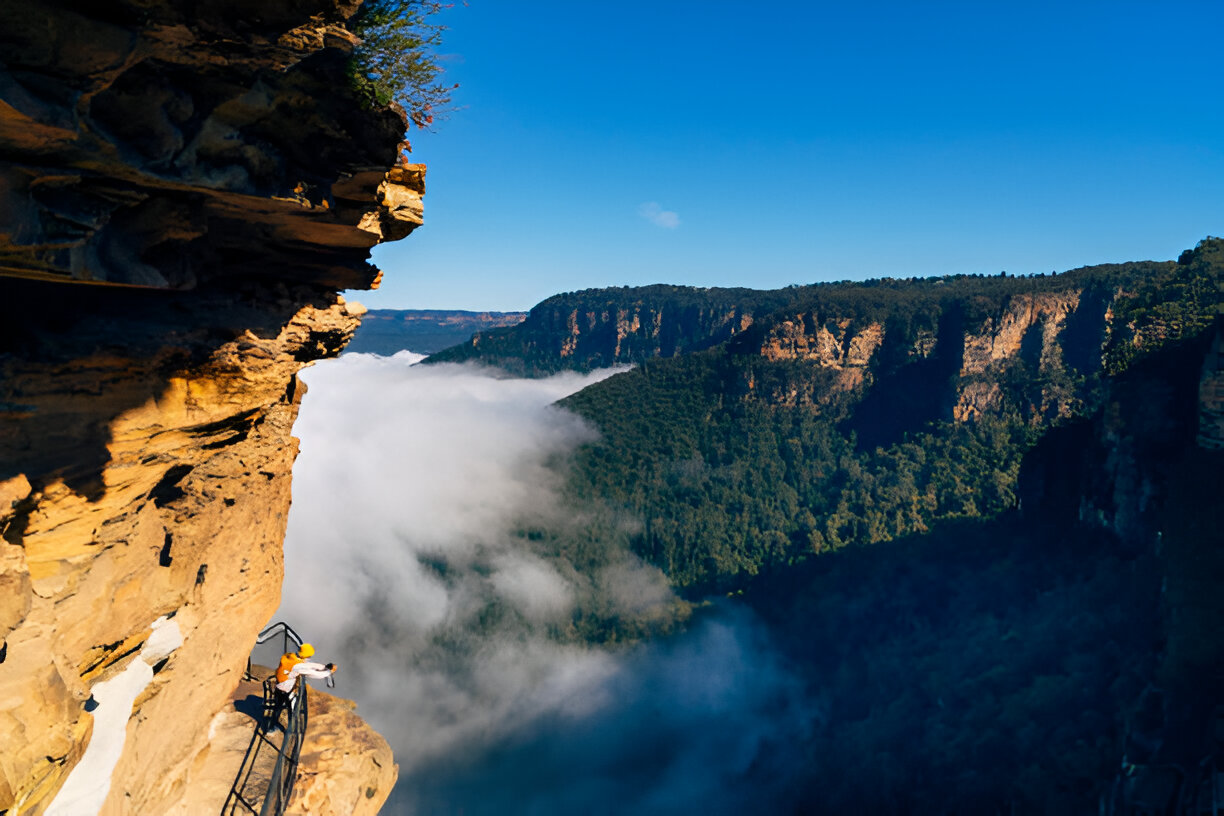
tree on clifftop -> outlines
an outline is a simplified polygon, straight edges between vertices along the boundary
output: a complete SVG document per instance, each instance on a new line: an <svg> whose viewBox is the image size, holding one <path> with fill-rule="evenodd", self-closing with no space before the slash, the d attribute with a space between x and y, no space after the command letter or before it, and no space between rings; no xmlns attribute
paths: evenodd
<svg viewBox="0 0 1224 816"><path fill-rule="evenodd" d="M432 16L449 5L429 0L365 0L352 22L353 30L363 41L355 51L349 72L354 86L370 105L386 105L395 102L403 106L411 122L421 128L429 127L437 113L449 104L451 92L458 86L440 82L442 71L436 51L445 27L431 21Z"/></svg>

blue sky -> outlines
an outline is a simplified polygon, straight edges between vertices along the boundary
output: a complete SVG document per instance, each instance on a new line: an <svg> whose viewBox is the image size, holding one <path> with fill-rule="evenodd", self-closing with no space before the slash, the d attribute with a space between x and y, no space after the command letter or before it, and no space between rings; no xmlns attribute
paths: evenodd
<svg viewBox="0 0 1224 816"><path fill-rule="evenodd" d="M1224 235L1224 62L1219 54L1224 2L796 2L750 3L622 0L616 3L470 0L438 15L448 29L442 50L458 108L431 133L411 132L415 160L428 164L425 226L404 241L375 249L374 260L386 272L381 290L353 294L371 308L525 309L554 293L592 287L668 283L766 288L828 280L962 273L1037 273L1102 262L1172 258L1208 234Z"/></svg>

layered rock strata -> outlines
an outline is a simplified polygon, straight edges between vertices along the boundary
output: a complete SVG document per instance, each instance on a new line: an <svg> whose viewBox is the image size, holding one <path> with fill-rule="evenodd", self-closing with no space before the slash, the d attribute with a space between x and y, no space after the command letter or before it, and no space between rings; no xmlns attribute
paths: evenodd
<svg viewBox="0 0 1224 816"><path fill-rule="evenodd" d="M205 745L209 719L237 681L256 633L279 605L283 535L290 498L290 472L297 445L290 433L303 390L295 377L305 361L337 353L357 325L358 312L335 294L256 286L240 292L176 293L89 292L98 305L112 307L114 316L81 316L59 331L38 319L26 329L38 344L24 355L6 354L0 366L6 407L1 436L7 504L0 509L6 586L22 602L0 621L6 656L0 667L0 732L7 747L0 759L3 800L28 812L54 790L86 741L91 717L86 706L93 683L131 659L158 615L174 615L185 643L157 672L149 690L135 707L107 812L159 812L162 799L180 797L186 768ZM23 287L28 298L43 302L51 293L38 286Z"/></svg>
<svg viewBox="0 0 1224 816"><path fill-rule="evenodd" d="M389 745L357 716L354 703L312 687L309 691L309 720L307 737L299 758L298 774L287 812L296 816L331 814L350 816L374 816L395 783L397 772ZM200 813L217 814L243 764L251 740L254 723L262 702L262 683L246 681L240 683L226 706L208 724L208 747L199 753L186 771L186 783L179 798L165 800L165 809L157 811L168 816L189 816ZM262 760L256 762L246 789L251 795L264 783L277 745L274 738Z"/></svg>
<svg viewBox="0 0 1224 816"><path fill-rule="evenodd" d="M880 356L887 353L894 360L934 364L924 386L938 385L940 376L952 382L947 418L966 423L996 411L1003 397L999 374L1014 364L1023 363L1034 372L1063 371L1069 366L1067 349L1076 344L1072 357L1091 360L1097 368L1109 337L1107 320L1103 317L1110 301L1086 295L1081 288L1062 291L1016 295L1003 299L998 308L980 320L955 327L955 331L905 327L912 336L895 337L883 323L824 314L830 307L771 317L769 326L750 351L769 362L797 361L835 373L832 391L848 391L871 385L880 375ZM828 381L807 382L799 378L783 391L766 394L765 398L782 405L819 404L831 396ZM1035 415L1067 416L1070 409L1064 395L1032 408ZM959 323L957 313L951 309L942 319ZM1102 312L1096 322L1085 316L1086 312ZM1082 323L1092 321L1096 329L1085 332Z"/></svg>
<svg viewBox="0 0 1224 816"><path fill-rule="evenodd" d="M348 88L344 75L355 39L343 26L359 5L355 0L276 0L252 5L223 0L122 0L107 4L18 0L6 4L0 46L0 746L0 813L43 813L89 745L96 721L91 691L138 661L158 619L172 619L183 644L155 663L126 720L103 814L166 813L180 801L215 811L222 805L194 798L189 773L207 749L210 722L227 704L258 630L278 606L294 440L290 432L303 391L295 375L307 363L339 353L357 325L361 309L343 301L336 290L373 285L379 272L366 261L375 242L402 237L420 223L424 168L397 164L405 119L393 109L367 109Z"/></svg>
<svg viewBox="0 0 1224 816"><path fill-rule="evenodd" d="M401 238L420 222L419 170L393 169L404 130L403 115L389 109L368 110L347 89L346 70L355 39L341 24L360 4L355 0L273 1L252 7L223 0L83 4L50 0L11 0L0 35L0 152L6 161L0 169L0 272L20 277L187 288L216 279L271 276L341 288L366 288L378 274L361 253L381 239Z"/></svg>
<svg viewBox="0 0 1224 816"><path fill-rule="evenodd" d="M550 297L533 308L519 325L480 331L467 343L432 356L429 362L456 362L475 359L534 377L564 369L583 370L668 357L709 348L743 333L754 324L755 316L777 310L793 298L788 291L766 292L743 289L696 289L689 287L658 285L635 288L589 290Z"/></svg>

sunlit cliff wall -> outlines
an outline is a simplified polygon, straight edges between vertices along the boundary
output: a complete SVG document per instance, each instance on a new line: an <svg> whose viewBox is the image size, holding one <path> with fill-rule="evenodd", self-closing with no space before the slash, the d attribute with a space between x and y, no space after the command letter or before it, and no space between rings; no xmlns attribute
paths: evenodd
<svg viewBox="0 0 1224 816"><path fill-rule="evenodd" d="M565 369L586 370L697 351L728 340L753 325L754 317L777 309L792 298L787 290L767 292L727 288L697 289L682 286L656 285L633 288L587 290L554 296L533 307L523 322L506 328L480 331L467 343L432 356L429 362L454 362L475 359L519 373L538 375Z"/></svg>
<svg viewBox="0 0 1224 816"><path fill-rule="evenodd" d="M0 26L0 576L0 813L40 813L47 807L91 740L90 688L133 663L158 617L172 616L184 644L153 667L154 679L136 701L103 812L151 814L211 807L195 795L192 772L208 757L210 724L235 687L257 632L278 606L295 441L290 432L303 391L295 375L312 360L337 355L358 324L361 310L343 301L337 290L376 286L378 271L366 261L374 243L402 238L420 223L424 167L397 164L406 122L395 109L367 110L348 91L343 72L356 39L343 26L359 4L351 0L202 0L124 0L108 3L11 0ZM361 805L373 813L388 791L371 789Z"/></svg>

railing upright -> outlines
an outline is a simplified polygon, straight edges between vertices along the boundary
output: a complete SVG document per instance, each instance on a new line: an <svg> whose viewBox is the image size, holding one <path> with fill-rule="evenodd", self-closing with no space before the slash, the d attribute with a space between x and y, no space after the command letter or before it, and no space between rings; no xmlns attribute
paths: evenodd
<svg viewBox="0 0 1224 816"><path fill-rule="evenodd" d="M284 736L259 816L280 816L285 812L291 796L307 722L307 685L299 678L289 709Z"/></svg>
<svg viewBox="0 0 1224 816"><path fill-rule="evenodd" d="M256 764L260 749L266 746L276 747L267 737L268 716L275 708L275 674L264 680L264 707L238 773L222 811L225 816L242 812L256 816L283 816L292 794L308 719L307 684L299 677L288 707L286 724L274 767L257 812L256 801L248 801L244 793ZM281 655L301 647L303 641L293 629L283 622L278 622L259 633L256 646L281 636ZM251 661L249 657L243 679L254 680Z"/></svg>
<svg viewBox="0 0 1224 816"><path fill-rule="evenodd" d="M278 635L281 636L282 642L280 653L284 654L300 647L303 643L302 638L287 624L283 622L276 622L259 633L256 642L256 647L271 640ZM251 673L252 661L249 656L243 679L252 680L257 679ZM294 649L289 649L291 643Z"/></svg>

